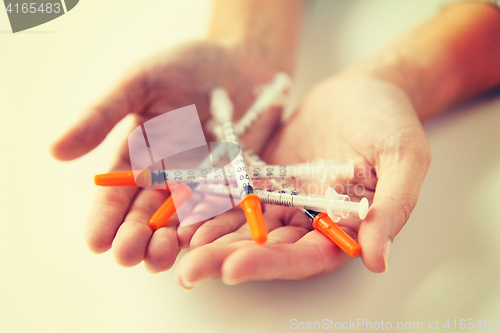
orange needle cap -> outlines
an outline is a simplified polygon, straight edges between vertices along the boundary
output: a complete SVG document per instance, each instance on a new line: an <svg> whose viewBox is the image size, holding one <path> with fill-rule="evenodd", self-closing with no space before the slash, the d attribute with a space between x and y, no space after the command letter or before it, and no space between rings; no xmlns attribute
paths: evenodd
<svg viewBox="0 0 500 333"><path fill-rule="evenodd" d="M133 171L127 171L123 172L116 172L103 174L95 175L94 180L95 184L101 186L137 186L134 177Z"/></svg>
<svg viewBox="0 0 500 333"><path fill-rule="evenodd" d="M148 169L146 169L140 173L137 178L137 183L134 177L134 171L115 172L103 174L95 175L94 180L95 185L102 186L147 186L151 185L151 171Z"/></svg>
<svg viewBox="0 0 500 333"><path fill-rule="evenodd" d="M359 245L344 231L334 222L330 219L326 213L320 213L316 215L313 221L313 227L329 238L331 240L340 248L345 252L352 257L357 257L361 253L361 249Z"/></svg>
<svg viewBox="0 0 500 333"><path fill-rule="evenodd" d="M259 197L255 194L251 193L246 195L241 201L240 204L243 210L248 224L251 232L252 237L256 243L260 244L264 244L267 240L267 228L264 220L262 211L261 206L261 201Z"/></svg>
<svg viewBox="0 0 500 333"><path fill-rule="evenodd" d="M176 209L173 198L173 195L175 195L177 205L181 205L191 197L193 193L191 189L188 185L182 184L170 186L171 194L167 199L158 209L153 215L149 222L149 227L154 230L156 230L164 226L168 221L175 213Z"/></svg>

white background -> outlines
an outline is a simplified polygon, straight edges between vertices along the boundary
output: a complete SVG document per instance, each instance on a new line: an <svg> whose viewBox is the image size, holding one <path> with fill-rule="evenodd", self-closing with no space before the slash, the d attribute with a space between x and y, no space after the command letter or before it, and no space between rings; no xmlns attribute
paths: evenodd
<svg viewBox="0 0 500 333"><path fill-rule="evenodd" d="M6 13L0 9L0 77L1 147L0 292L0 332L290 332L290 320L307 321L363 319L375 322L421 321L426 328L430 319L442 325L446 319L500 319L500 245L500 207L498 203L500 183L500 93L454 109L424 125L433 149L433 161L418 204L409 222L393 244L388 273L383 275L369 273L359 258L337 272L309 281L252 282L230 287L218 281L204 282L192 292L184 292L174 283L172 271L156 275L148 274L141 265L130 269L118 267L110 254L94 255L87 250L83 240L83 228L91 199L96 190L92 175L106 171L117 146L126 135L129 124L121 123L97 150L76 161L64 163L53 160L48 153L50 142L75 120L84 109L111 87L125 69L146 56L188 39L203 38L210 13L209 1L87 1L81 2L69 13L51 22L24 32L11 34ZM436 13L442 0L412 0L314 1L308 8L298 64L294 97L296 102L313 83L370 53L401 32Z"/></svg>

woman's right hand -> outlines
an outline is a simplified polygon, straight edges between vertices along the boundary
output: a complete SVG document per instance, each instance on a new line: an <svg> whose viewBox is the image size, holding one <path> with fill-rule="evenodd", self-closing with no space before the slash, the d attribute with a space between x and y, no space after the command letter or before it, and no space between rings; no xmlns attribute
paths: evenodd
<svg viewBox="0 0 500 333"><path fill-rule="evenodd" d="M117 123L131 113L135 119L134 128L148 120L169 111L188 105L195 104L203 125L209 117L209 91L216 86L225 86L234 102L236 119L249 108L255 97L254 90L256 85L267 83L276 72L263 58L239 46L229 47L214 41L203 41L183 45L166 51L141 63L130 71L111 92L91 107L82 119L57 140L52 147L53 156L61 160L72 160L86 154L98 146ZM95 253L102 253L112 248L116 261L123 266L133 266L143 261L148 269L156 272L166 270L172 266L181 247L188 247L197 225L178 229L178 223L171 223L153 233L148 224L149 219L166 198L166 193L154 190L147 190L133 187L100 188L94 199L85 227L85 240L90 250ZM120 148L110 172L131 170L128 146L126 140ZM266 117L273 117L274 121L261 119L252 130L255 134L268 130L278 119L276 113ZM252 146L257 151L260 147Z"/></svg>

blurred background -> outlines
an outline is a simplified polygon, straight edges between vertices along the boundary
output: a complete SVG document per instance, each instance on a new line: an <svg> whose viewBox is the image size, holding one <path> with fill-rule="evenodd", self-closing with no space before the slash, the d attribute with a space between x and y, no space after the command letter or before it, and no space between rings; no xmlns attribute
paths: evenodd
<svg viewBox="0 0 500 333"><path fill-rule="evenodd" d="M311 322L325 319L340 322L361 319L373 322L422 322L425 330L429 322L467 319L500 319L500 245L500 207L498 203L500 183L500 91L495 92L455 108L424 125L433 151L433 161L417 206L410 220L393 244L388 274L371 274L358 258L339 271L308 281L251 282L229 287L218 281L205 282L191 292L185 292L174 283L172 271L156 275L147 274L142 265L126 269L115 264L111 254L92 255L83 242L84 223L94 192L93 175L108 170L117 147L127 135L131 123L128 119L118 125L101 146L86 156L71 162L57 162L48 153L49 144L94 101L111 88L128 67L146 57L183 41L203 38L209 21L211 2L204 0L174 1L82 1L70 12L55 20L23 32L12 34L6 12L0 9L0 92L2 171L0 235L0 332L290 332L290 321ZM314 83L372 52L406 29L434 15L446 0L315 0L307 7L292 99L296 104Z"/></svg>

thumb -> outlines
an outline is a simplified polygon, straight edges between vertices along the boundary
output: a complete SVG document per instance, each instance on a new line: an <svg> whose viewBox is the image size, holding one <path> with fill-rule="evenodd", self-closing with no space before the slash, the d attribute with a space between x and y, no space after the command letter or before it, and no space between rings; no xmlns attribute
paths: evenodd
<svg viewBox="0 0 500 333"><path fill-rule="evenodd" d="M143 105L145 98L145 85L142 79L137 75L129 79L123 81L119 84L97 103L86 112L81 119L77 122L59 138L54 142L51 148L51 154L57 159L66 161L75 159L91 151L101 143L116 124L128 114L139 112Z"/></svg>
<svg viewBox="0 0 500 333"><path fill-rule="evenodd" d="M419 125L416 130L406 131L402 133L396 133L387 140L378 158L378 179L373 202L367 217L360 225L358 238L362 251L362 259L367 268L374 272L380 273L387 271L391 244L394 238L404 226L416 204L422 183L427 173L430 164L431 156L430 148L421 127Z"/></svg>

